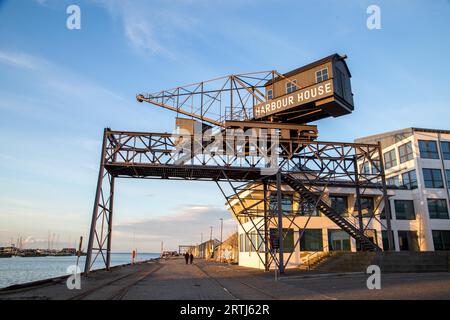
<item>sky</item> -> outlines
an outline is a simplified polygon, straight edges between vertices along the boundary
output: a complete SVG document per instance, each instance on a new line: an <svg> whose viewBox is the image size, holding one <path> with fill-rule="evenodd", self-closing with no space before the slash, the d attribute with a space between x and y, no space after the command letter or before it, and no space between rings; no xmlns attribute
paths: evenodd
<svg viewBox="0 0 450 320"><path fill-rule="evenodd" d="M58 247L73 245L81 235L87 239L95 193L103 128L110 126L113 130L167 132L173 131L175 115L169 111L136 102L135 95L141 92L151 92L231 74L275 69L283 73L333 53L347 54L356 109L351 115L317 121L320 141L351 141L359 137L412 126L449 129L450 95L448 75L450 71L450 0L432 0L347 1L341 0L295 1L229 0L225 1L199 0L148 1L140 0L0 0L0 133L2 140L0 151L0 245L7 245L22 236L26 248L46 247L49 233ZM220 237L220 218L224 218L224 238L237 229L224 205L225 201L215 185L207 182L145 181L127 179L118 181L116 191L113 236L113 252L129 252L134 246L141 252L159 252L162 240L166 249L177 249L178 244L194 244L209 238L211 225L215 239ZM81 11L81 30L69 30L66 26L67 6L77 4ZM378 5L381 11L381 29L369 30L366 25L368 5Z"/></svg>

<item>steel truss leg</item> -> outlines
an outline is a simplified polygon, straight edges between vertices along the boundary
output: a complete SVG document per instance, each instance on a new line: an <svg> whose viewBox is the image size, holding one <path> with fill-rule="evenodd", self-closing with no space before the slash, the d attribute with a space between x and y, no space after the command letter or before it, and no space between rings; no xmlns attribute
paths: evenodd
<svg viewBox="0 0 450 320"><path fill-rule="evenodd" d="M106 148L106 143L107 135L105 130L103 141L102 152L99 171L96 194L94 203L86 260L84 270L86 274L90 272L98 256L101 256L106 269L109 271L111 262L112 229L113 207L114 197L115 177L105 170Z"/></svg>
<svg viewBox="0 0 450 320"><path fill-rule="evenodd" d="M283 225L282 223L283 219L282 201L281 178L281 171L278 171L277 176L276 174L277 196L277 202L278 224L278 228L279 250L279 269L280 275L284 273L284 248Z"/></svg>

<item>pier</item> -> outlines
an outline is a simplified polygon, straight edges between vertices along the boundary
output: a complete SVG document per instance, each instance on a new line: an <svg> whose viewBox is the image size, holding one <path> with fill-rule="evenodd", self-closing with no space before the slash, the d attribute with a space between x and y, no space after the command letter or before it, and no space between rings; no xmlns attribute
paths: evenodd
<svg viewBox="0 0 450 320"><path fill-rule="evenodd" d="M44 300L193 300L278 300L283 299L306 300L314 299L325 300L348 299L450 299L450 272L418 273L401 273L383 274L381 280L382 290L368 290L366 284L368 275L361 272L331 273L306 273L299 270L290 270L288 274L275 281L273 272L263 272L249 268L198 259L191 265L186 265L183 257L174 257L137 264L111 268L109 272L102 270L90 272L88 276L81 276L81 290L69 290L66 285L66 278L64 277L31 286L24 286L11 290L0 290L0 300L19 299Z"/></svg>

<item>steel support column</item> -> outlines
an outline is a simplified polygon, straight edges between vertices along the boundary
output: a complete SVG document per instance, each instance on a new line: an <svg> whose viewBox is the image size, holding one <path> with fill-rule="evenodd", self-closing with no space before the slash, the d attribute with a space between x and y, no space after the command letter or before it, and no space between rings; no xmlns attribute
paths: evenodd
<svg viewBox="0 0 450 320"><path fill-rule="evenodd" d="M384 206L386 222L386 229L388 239L388 243L389 251L395 250L394 241L392 233L391 222L391 215L389 198L388 198L386 182L382 151L381 142L378 142L378 150L380 162L380 171L382 187L382 190L384 202Z"/></svg>
<svg viewBox="0 0 450 320"><path fill-rule="evenodd" d="M108 216L109 214L108 223L107 244L107 251L106 266L106 270L109 271L110 270L111 258L112 233L112 227L113 211L114 193L115 181L115 177L111 175L110 188L109 209Z"/></svg>
<svg viewBox="0 0 450 320"><path fill-rule="evenodd" d="M279 268L280 274L284 274L284 246L283 229L283 225L282 220L283 222L282 200L281 177L281 170L279 170L276 176L277 186L277 198L278 228L279 250Z"/></svg>
<svg viewBox="0 0 450 320"><path fill-rule="evenodd" d="M103 139L101 156L99 172L92 216L85 266L85 274L89 273L98 256L101 255L103 261L106 269L109 270L111 259L111 245L113 206L114 191L115 177L105 170L105 166L107 155L108 133L110 129L105 129Z"/></svg>
<svg viewBox="0 0 450 320"><path fill-rule="evenodd" d="M362 212L361 199L360 185L359 176L359 171L357 159L357 155L355 155L354 162L355 182L355 202L358 214L358 220L360 232L364 233L364 225ZM357 249L359 248L362 252L363 248L361 243L357 243Z"/></svg>
<svg viewBox="0 0 450 320"><path fill-rule="evenodd" d="M265 179L263 182L263 187L264 215L264 231L265 261L264 265L265 267L265 271L269 271L269 243L268 216L267 195L267 182Z"/></svg>

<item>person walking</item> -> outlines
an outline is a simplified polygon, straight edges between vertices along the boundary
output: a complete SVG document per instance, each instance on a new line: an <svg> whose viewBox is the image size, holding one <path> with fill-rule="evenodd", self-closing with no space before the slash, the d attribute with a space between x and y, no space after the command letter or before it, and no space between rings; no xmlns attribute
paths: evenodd
<svg viewBox="0 0 450 320"><path fill-rule="evenodd" d="M190 256L188 252L186 252L185 255L184 254L186 264L188 264Z"/></svg>
<svg viewBox="0 0 450 320"><path fill-rule="evenodd" d="M193 262L194 257L192 253L191 252L189 256L190 264L194 263Z"/></svg>

